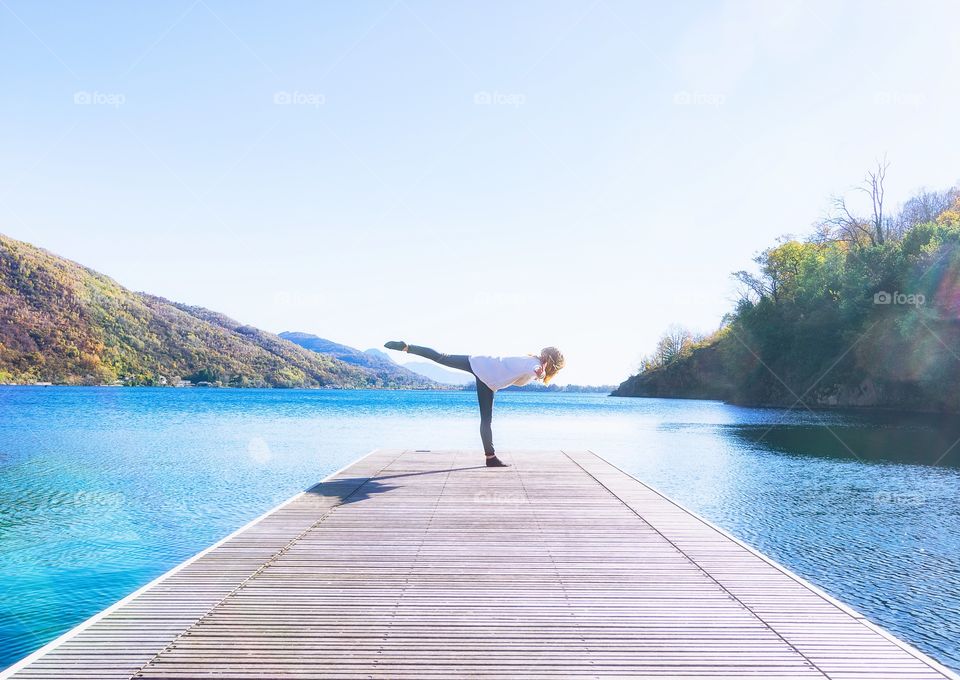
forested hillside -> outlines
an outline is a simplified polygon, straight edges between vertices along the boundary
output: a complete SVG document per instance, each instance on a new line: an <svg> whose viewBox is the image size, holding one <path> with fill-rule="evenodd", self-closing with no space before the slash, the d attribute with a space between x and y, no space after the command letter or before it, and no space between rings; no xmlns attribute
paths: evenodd
<svg viewBox="0 0 960 680"><path fill-rule="evenodd" d="M132 292L106 276L31 245L0 235L0 382L31 383L38 381L71 384L97 384L119 382L136 385L172 384L180 378L236 386L307 387L322 386L355 387L382 387L383 381L375 373L302 348L273 335L205 309L178 304L150 295Z"/></svg>
<svg viewBox="0 0 960 680"><path fill-rule="evenodd" d="M663 337L654 354L645 359L640 371L619 386L615 395L714 398L740 403L788 406L872 406L960 413L960 257L960 197L957 190L923 192L906 202L897 213L886 215L883 182L887 166L881 164L862 185L867 207L862 217L842 198L833 199L832 210L809 238L787 240L757 256L758 271L733 274L742 286L740 301L717 333L700 339L676 326Z"/></svg>

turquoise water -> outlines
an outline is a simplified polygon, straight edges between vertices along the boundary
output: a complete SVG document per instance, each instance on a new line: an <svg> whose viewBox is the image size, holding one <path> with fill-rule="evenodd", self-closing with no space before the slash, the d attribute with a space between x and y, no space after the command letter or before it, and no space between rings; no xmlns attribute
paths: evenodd
<svg viewBox="0 0 960 680"><path fill-rule="evenodd" d="M6 666L275 505L373 448L471 448L479 451L475 395L463 392L234 390L99 388L0 388L0 667ZM702 514L953 668L960 668L960 506L960 428L931 417L799 412L733 407L718 402L611 398L599 395L499 393L494 420L495 441L500 449L588 448Z"/></svg>

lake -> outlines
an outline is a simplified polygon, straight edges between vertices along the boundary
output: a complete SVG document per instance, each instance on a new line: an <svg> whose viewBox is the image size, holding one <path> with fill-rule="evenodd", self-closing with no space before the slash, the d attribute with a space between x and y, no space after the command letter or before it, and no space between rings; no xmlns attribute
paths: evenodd
<svg viewBox="0 0 960 680"><path fill-rule="evenodd" d="M327 390L254 390L35 387L0 387L0 668L5 667L284 500L374 448L470 448L481 458L475 394L468 392ZM950 667L960 669L960 427L954 419L915 415L746 408L708 401L613 398L595 394L504 392L497 394L493 431L498 449L590 449L734 534Z"/></svg>

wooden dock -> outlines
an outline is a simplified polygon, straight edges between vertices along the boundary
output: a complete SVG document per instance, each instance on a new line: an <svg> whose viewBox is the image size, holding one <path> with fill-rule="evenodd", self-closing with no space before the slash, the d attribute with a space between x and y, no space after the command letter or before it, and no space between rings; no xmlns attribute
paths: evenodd
<svg viewBox="0 0 960 680"><path fill-rule="evenodd" d="M485 469L479 452L377 450L275 509L17 664L0 677L62 680L132 678L509 678L568 677L933 679L959 677L770 560L588 451L502 452L510 469Z"/></svg>

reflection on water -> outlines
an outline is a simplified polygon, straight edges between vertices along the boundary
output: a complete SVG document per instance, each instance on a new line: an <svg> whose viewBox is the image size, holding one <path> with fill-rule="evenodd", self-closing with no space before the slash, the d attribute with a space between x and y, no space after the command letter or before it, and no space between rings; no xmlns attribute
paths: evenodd
<svg viewBox="0 0 960 680"><path fill-rule="evenodd" d="M742 438L746 444L757 445L783 453L834 458L852 458L866 462L883 462L960 467L960 425L955 418L935 416L891 414L885 415L854 413L845 415L846 422L829 422L799 425L777 424L736 424L726 427L730 436Z"/></svg>
<svg viewBox="0 0 960 680"><path fill-rule="evenodd" d="M0 388L0 667L7 665L273 506L375 447L475 449L481 465L474 394L466 392L418 392L44 388ZM523 454L519 449L590 449L733 533L938 659L960 669L960 444L960 426L950 419L857 412L811 412L736 407L708 401L609 398L599 395L500 393L493 428L503 457Z"/></svg>

